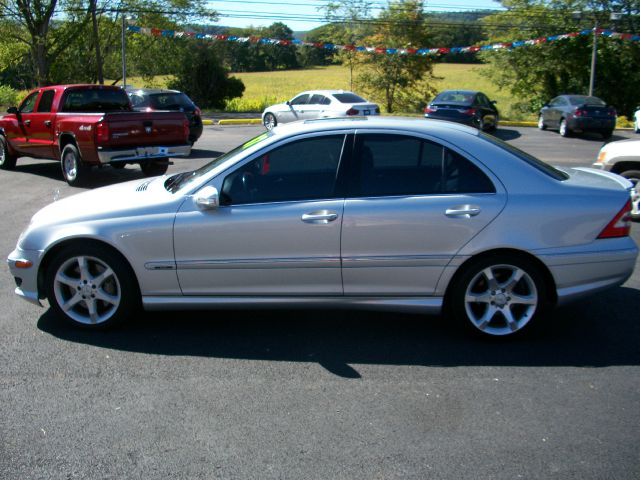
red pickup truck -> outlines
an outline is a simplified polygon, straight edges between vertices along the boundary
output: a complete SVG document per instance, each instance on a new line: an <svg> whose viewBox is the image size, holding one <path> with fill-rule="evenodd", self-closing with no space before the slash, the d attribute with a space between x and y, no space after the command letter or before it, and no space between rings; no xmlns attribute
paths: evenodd
<svg viewBox="0 0 640 480"><path fill-rule="evenodd" d="M133 112L127 93L119 87L96 85L65 85L39 88L30 93L17 108L12 106L0 120L0 168L8 170L15 168L17 159L22 156L60 160L64 178L71 185L81 184L86 178L91 167L108 164L120 169L129 163L139 164L145 175L152 176L164 174L169 166L169 157L186 156L190 154L191 147L188 141L189 124L184 112Z"/></svg>

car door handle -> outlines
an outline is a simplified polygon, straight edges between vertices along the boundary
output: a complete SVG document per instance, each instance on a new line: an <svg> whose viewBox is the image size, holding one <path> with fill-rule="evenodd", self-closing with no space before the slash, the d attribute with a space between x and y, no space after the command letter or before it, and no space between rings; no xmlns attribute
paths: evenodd
<svg viewBox="0 0 640 480"><path fill-rule="evenodd" d="M53 123L49 120L45 120L44 123L44 124L46 127L50 127L52 124Z"/></svg>
<svg viewBox="0 0 640 480"><path fill-rule="evenodd" d="M24 121L24 123L26 126L30 126L31 122L31 120L28 120L28 119Z"/></svg>
<svg viewBox="0 0 640 480"><path fill-rule="evenodd" d="M335 220L338 218L338 214L327 210L321 210L308 213L302 215L301 220L306 223L321 224L326 224Z"/></svg>
<svg viewBox="0 0 640 480"><path fill-rule="evenodd" d="M449 217L462 217L469 218L478 215L481 211L480 207L469 205L463 205L449 208L445 211L445 215Z"/></svg>

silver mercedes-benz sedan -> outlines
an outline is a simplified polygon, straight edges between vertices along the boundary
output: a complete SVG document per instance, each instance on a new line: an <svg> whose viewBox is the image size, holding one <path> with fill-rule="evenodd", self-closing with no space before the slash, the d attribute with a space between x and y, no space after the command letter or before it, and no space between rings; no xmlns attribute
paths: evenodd
<svg viewBox="0 0 640 480"><path fill-rule="evenodd" d="M507 336L525 331L543 319L549 308L621 284L631 275L639 250L629 235L630 182L616 174L585 168L559 170L489 135L461 125L433 120L374 117L307 121L275 128L237 147L198 170L100 188L57 201L36 213L8 260L20 296L37 304L46 297L56 315L82 327L103 328L123 322L140 305L148 310L221 308L369 308L437 313L446 308L453 319L489 336Z"/></svg>

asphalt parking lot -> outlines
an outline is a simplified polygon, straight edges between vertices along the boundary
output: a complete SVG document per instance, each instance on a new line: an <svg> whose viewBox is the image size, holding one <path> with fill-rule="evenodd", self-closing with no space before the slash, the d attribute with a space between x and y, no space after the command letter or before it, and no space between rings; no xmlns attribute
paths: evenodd
<svg viewBox="0 0 640 480"><path fill-rule="evenodd" d="M0 478L13 479L209 479L478 478L638 479L640 468L640 264L625 285L555 311L535 336L504 342L464 338L441 317L372 312L334 311L229 311L147 313L117 331L90 333L72 329L55 321L48 309L31 305L15 297L7 265L3 262L0 274L0 336ZM0 171L3 205L0 250L6 257L33 213L57 197L66 197L82 190L63 183L58 163L21 159L15 172ZM496 135L551 163L568 166L590 166L603 142L599 136L568 138L531 128L504 127ZM193 169L264 130L261 126L208 126L189 159L175 159L168 172ZM137 167L106 169L94 173L89 188L143 177ZM640 137L628 131L616 133L615 139ZM640 223L631 228L636 243L640 243Z"/></svg>

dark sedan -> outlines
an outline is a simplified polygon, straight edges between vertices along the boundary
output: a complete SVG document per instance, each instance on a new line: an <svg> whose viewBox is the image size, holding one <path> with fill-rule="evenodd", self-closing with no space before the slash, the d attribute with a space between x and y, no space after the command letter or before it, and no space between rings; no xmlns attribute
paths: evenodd
<svg viewBox="0 0 640 480"><path fill-rule="evenodd" d="M146 111L161 110L180 111L184 112L189 121L189 141L192 145L201 137L203 126L201 115L201 111L186 94L175 90L155 89L135 89L127 92L131 100L134 110Z"/></svg>
<svg viewBox="0 0 640 480"><path fill-rule="evenodd" d="M611 137L615 128L616 120L616 110L598 97L582 95L561 95L551 100L548 104L544 105L539 114L538 127L542 130L549 128L558 130L563 137L570 136L575 133L588 132L598 132L605 138Z"/></svg>
<svg viewBox="0 0 640 480"><path fill-rule="evenodd" d="M480 130L494 130L498 127L499 113L495 105L496 101L491 101L484 93L476 91L462 90L447 90L437 95L424 110L424 117L432 119L447 120L472 126Z"/></svg>

